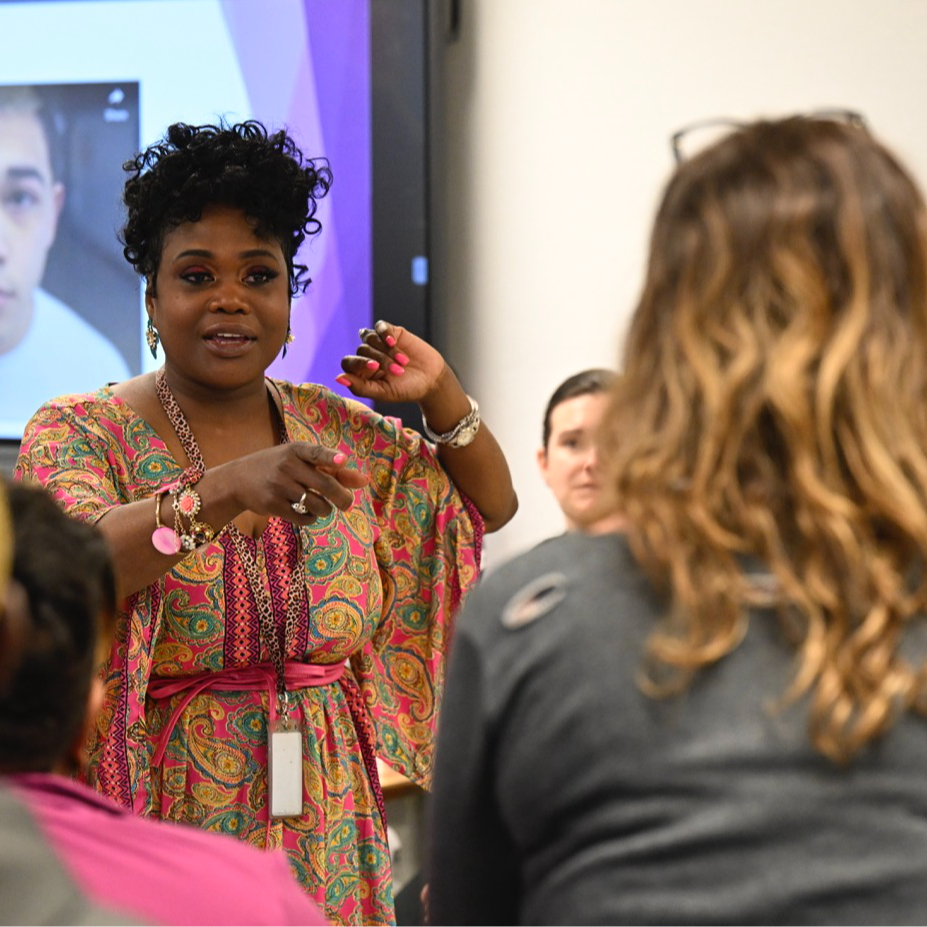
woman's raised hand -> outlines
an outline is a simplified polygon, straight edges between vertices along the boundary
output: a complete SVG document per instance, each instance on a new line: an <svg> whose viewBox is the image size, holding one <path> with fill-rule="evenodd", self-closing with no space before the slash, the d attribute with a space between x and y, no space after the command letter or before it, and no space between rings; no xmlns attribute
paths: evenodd
<svg viewBox="0 0 927 927"><path fill-rule="evenodd" d="M444 359L437 350L405 328L379 320L373 327L359 330L360 344L355 355L346 355L341 362L343 372L335 379L357 396L383 402L419 402L435 389L446 366Z"/></svg>
<svg viewBox="0 0 927 927"><path fill-rule="evenodd" d="M357 396L384 402L414 402L418 404L424 420L438 436L458 426L472 411L471 401L451 368L437 350L404 328L379 320L372 329L360 329L361 343L356 354L342 358L343 373L335 379ZM507 463L500 447L486 425L482 423L469 443L457 446L438 440L437 453L446 471L459 490L471 500L483 517L486 531L494 531L509 521L517 509L517 501Z"/></svg>

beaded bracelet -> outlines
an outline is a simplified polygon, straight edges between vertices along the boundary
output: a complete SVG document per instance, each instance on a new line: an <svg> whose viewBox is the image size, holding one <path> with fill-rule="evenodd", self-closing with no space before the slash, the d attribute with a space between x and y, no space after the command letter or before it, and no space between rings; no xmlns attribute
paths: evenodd
<svg viewBox="0 0 927 927"><path fill-rule="evenodd" d="M195 519L201 507L201 498L191 486L185 486L181 489L174 488L158 491L155 495L155 510L156 526L152 536L152 544L160 552L166 555L174 555L183 550L190 551L214 539L215 533L211 527ZM174 528L163 525L161 521L161 502L165 494L170 494L174 513ZM185 517L190 524L185 531L183 521Z"/></svg>
<svg viewBox="0 0 927 927"><path fill-rule="evenodd" d="M201 509L201 500L197 492L190 486L186 486L179 492L171 490L172 504L175 516L174 531L179 539L180 544L184 550L191 551L213 539L215 533L211 527L201 522L197 521L195 517ZM183 531L182 518L186 518L190 524L188 530Z"/></svg>

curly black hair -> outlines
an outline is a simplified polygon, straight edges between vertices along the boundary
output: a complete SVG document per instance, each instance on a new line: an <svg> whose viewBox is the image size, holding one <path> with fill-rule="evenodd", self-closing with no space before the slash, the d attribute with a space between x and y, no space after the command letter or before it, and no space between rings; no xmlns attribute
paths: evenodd
<svg viewBox="0 0 927 927"><path fill-rule="evenodd" d="M120 235L125 257L153 288L166 234L184 222L198 222L206 206L218 204L240 209L253 221L257 235L279 241L287 264L290 296L303 292L310 282L305 265L294 262L297 250L306 237L319 233L322 224L315 218L318 202L329 190L333 178L326 159L308 160L284 129L270 134L261 121L249 120L241 123L193 126L182 122L170 125L162 139L123 164L123 169L131 175L124 186L123 199L128 217Z"/></svg>

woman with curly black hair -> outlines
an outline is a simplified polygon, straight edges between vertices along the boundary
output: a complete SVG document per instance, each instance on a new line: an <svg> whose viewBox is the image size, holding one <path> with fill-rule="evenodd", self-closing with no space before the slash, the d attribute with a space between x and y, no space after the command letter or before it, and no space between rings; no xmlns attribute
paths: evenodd
<svg viewBox="0 0 927 927"><path fill-rule="evenodd" d="M99 790L147 815L189 823L287 853L301 882L334 922L385 923L393 919L388 845L376 768L377 755L420 784L428 783L451 617L478 574L481 535L508 522L517 505L505 458L442 355L409 331L382 321L363 331L357 354L343 358L339 381L362 399L418 402L430 440L321 386L272 380L264 372L289 340L290 299L309 282L296 254L303 239L320 231L315 209L332 182L326 162L307 160L284 130L273 133L252 121L230 126L171 125L164 138L126 165L124 252L145 280L149 347L165 352L163 368L91 394L61 397L40 408L24 437L16 474L45 484L69 513L96 523L113 544L120 600L119 628L106 670L106 702L91 748L91 780Z"/></svg>

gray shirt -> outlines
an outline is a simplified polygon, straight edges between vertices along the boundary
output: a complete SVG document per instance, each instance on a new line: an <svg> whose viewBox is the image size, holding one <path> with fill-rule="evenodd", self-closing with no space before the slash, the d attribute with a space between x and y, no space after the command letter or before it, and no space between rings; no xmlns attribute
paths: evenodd
<svg viewBox="0 0 927 927"><path fill-rule="evenodd" d="M440 730L431 808L430 911L432 924L752 924L923 924L927 915L927 723L909 714L848 768L839 768L814 751L807 735L807 704L777 711L773 707L790 683L794 654L783 642L773 613L752 614L747 637L735 652L698 676L684 696L659 702L642 694L636 683L644 642L665 610L634 562L623 538L568 535L545 543L487 576L471 595L457 623Z"/></svg>

